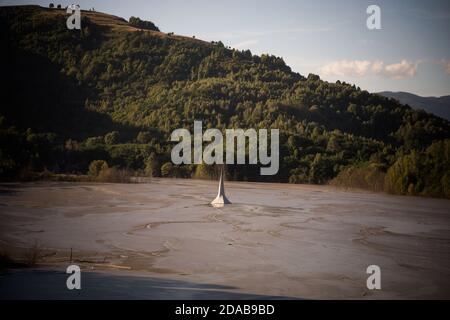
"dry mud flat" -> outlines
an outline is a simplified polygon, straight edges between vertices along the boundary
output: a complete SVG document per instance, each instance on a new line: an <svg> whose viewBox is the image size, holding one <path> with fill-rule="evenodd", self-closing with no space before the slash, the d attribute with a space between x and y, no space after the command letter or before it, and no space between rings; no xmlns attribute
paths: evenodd
<svg viewBox="0 0 450 320"><path fill-rule="evenodd" d="M115 292L115 297L128 297L136 283L145 284L145 279L155 281L156 285L141 286L132 297L153 298L289 297L294 298L450 298L450 200L393 196L363 192L347 191L321 186L226 182L227 195L234 204L221 208L214 208L208 204L216 195L217 183L197 180L155 179L149 184L118 184L44 183L4 184L0 185L0 246L16 256L37 242L40 246L41 266L64 273L72 247L74 262L83 268L82 276L88 272L93 293L96 283L107 282L105 291L96 291L95 297L105 297L106 291ZM7 287L20 288L24 279L41 273L15 270L0 277L0 298L8 297ZM381 269L381 290L368 290L366 286L366 267L377 264ZM163 290L169 282L171 289L200 288L194 292L178 295ZM65 277L61 276L61 284L65 289ZM80 290L89 293L89 286ZM31 282L40 282L34 277Z"/></svg>

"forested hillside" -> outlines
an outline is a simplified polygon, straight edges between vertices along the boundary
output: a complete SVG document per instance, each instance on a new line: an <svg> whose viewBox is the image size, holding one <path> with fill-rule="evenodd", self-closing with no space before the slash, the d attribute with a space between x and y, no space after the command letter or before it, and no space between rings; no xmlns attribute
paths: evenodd
<svg viewBox="0 0 450 320"><path fill-rule="evenodd" d="M228 166L228 179L300 183L328 183L405 194L450 197L450 122L435 116L412 109L394 100L376 95L344 82L328 83L311 74L306 77L291 71L282 58L269 55L255 56L248 50L242 51L226 48L220 41L211 43L161 32L153 23L134 18L128 23L125 19L94 12L82 12L82 30L67 30L65 10L49 9L34 6L0 7L1 59L2 81L0 119L0 175L3 180L25 179L30 172L50 171L54 173L87 173L90 162L103 159L109 167L124 168L144 175L209 178L214 171L206 165L173 166L170 162L170 151L173 144L168 141L172 130L186 126L192 133L193 120L203 120L204 127L229 128L278 128L280 132L280 170L276 176L260 176L257 165Z"/></svg>

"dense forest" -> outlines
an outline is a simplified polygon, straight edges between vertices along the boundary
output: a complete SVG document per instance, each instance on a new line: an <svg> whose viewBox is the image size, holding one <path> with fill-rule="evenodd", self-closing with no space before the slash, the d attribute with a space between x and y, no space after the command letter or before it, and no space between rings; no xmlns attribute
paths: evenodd
<svg viewBox="0 0 450 320"><path fill-rule="evenodd" d="M328 83L312 73L306 77L291 71L282 58L269 55L254 56L249 50L241 51L225 47L221 42L209 42L162 32L152 23L133 17L129 21L101 13L82 11L81 30L67 30L65 10L24 6L0 8L1 61L2 81L0 119L0 180L26 179L38 172L85 174L99 175L105 169L124 170L138 175L207 178L215 175L215 169L204 165L174 166L170 160L170 133L176 128L188 128L192 133L194 120L202 120L205 128L278 128L280 132L280 170L276 176L260 176L258 165L228 165L227 170L228 179L239 180L321 184L328 183L400 194L450 197L450 125L448 121L422 111L417 111L392 99L373 94L345 82Z"/></svg>

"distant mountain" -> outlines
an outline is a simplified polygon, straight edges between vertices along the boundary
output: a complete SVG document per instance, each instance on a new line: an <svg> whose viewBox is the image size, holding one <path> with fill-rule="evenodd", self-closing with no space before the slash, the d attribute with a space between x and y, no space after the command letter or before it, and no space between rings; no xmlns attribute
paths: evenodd
<svg viewBox="0 0 450 320"><path fill-rule="evenodd" d="M424 97L413 94L406 92L398 92L384 91L379 93L380 95L398 100L400 103L409 105L415 109L422 109L430 113L432 113L445 119L450 120L450 95L438 97Z"/></svg>

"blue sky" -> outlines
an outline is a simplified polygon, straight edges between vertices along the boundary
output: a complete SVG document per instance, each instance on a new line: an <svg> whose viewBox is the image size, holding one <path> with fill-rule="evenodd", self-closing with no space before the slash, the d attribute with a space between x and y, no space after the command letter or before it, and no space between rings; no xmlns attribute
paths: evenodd
<svg viewBox="0 0 450 320"><path fill-rule="evenodd" d="M93 7L97 10L127 18L134 16L153 21L164 32L173 32L206 40L220 40L226 44L239 49L249 49L255 54L269 53L282 57L292 69L304 75L314 73L329 81L343 80L357 85L372 92L385 90L396 91L406 91L426 96L450 95L450 0L414 1L397 0L383 1L348 0L282 1L266 0L234 1L196 0L188 1L174 0L84 1L79 3L84 10ZM373 3L381 8L381 30L368 30L366 26L366 8ZM30 1L0 1L1 5L34 3L47 6L50 1ZM52 1L65 6L74 2L68 1Z"/></svg>

